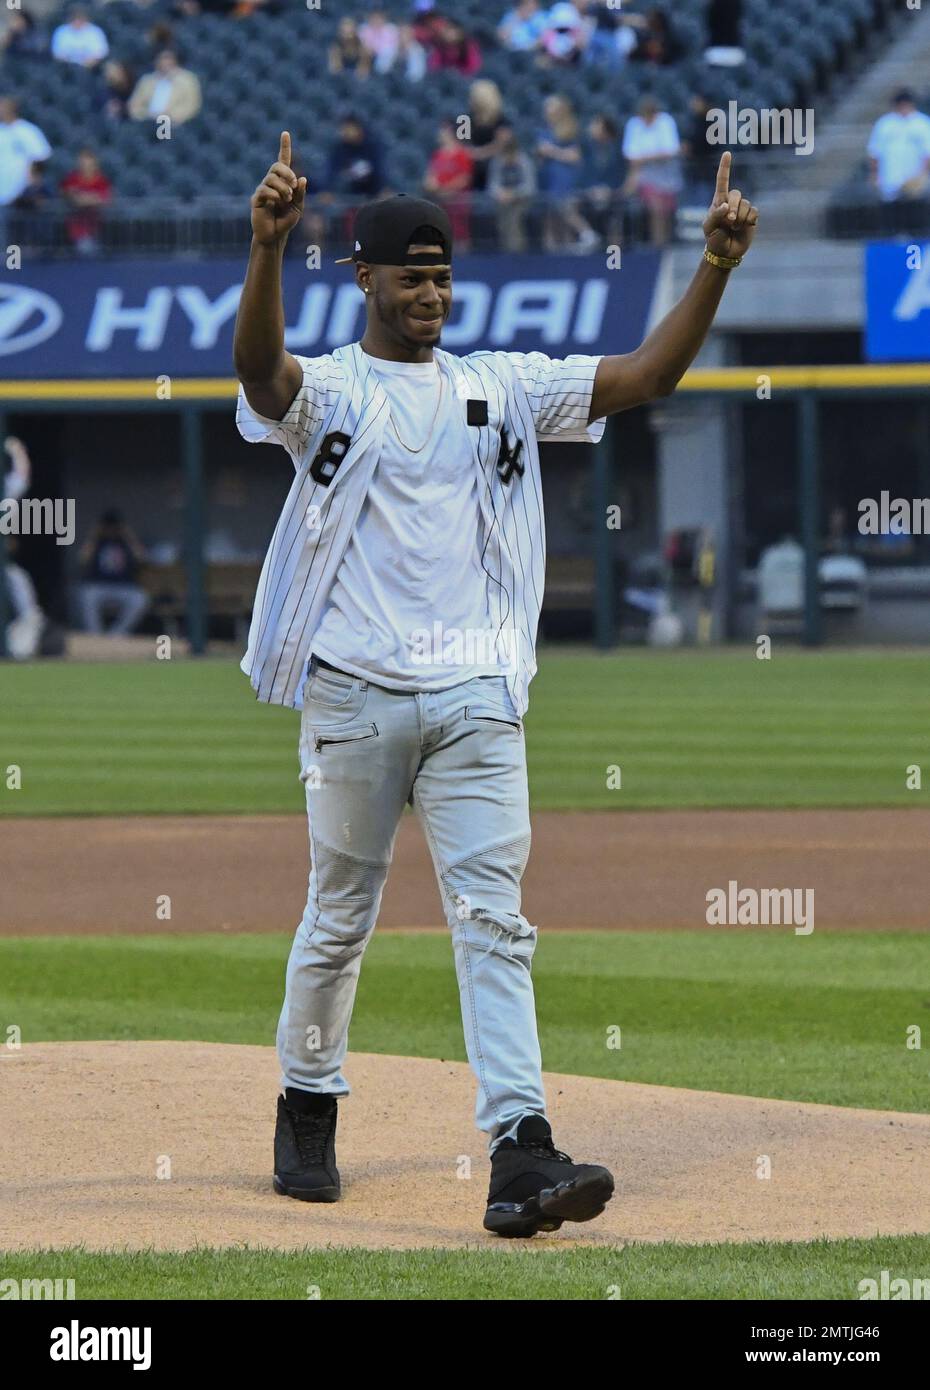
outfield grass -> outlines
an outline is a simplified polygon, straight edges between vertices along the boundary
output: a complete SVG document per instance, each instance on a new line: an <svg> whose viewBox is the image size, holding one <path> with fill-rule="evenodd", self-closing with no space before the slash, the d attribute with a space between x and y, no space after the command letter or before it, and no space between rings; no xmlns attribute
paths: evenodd
<svg viewBox="0 0 930 1390"><path fill-rule="evenodd" d="M752 935L709 931L700 933L543 933L533 965L544 1063L552 1071L775 1098L917 1112L930 1110L926 1052L905 1047L907 1027L926 1019L930 937L911 934ZM289 943L283 936L195 936L0 939L0 1019L21 1026L23 1041L90 1039L177 1039L262 1044L273 1042ZM465 1059L450 941L444 935L376 934L366 956L350 1036L352 1049L380 1053ZM609 1027L621 1028L621 1049L606 1047Z"/></svg>
<svg viewBox="0 0 930 1390"><path fill-rule="evenodd" d="M776 645L772 660L757 661L753 647L712 651L594 653L543 649L526 727L533 803L537 809L732 806L914 806L927 796L904 786L908 764L930 765L930 728L925 717L927 659L923 653L783 651ZM264 813L302 810L296 768L297 715L258 704L234 661L162 662L149 663L4 665L0 673L0 767L21 766L23 789L12 793L0 783L0 814ZM607 767L622 768L622 790L607 789Z"/></svg>
<svg viewBox="0 0 930 1390"><path fill-rule="evenodd" d="M790 1243L756 1242L688 1246L672 1243L627 1245L621 1248L554 1250L502 1242L496 1249L391 1251L365 1249L285 1251L232 1248L183 1252L95 1253L77 1249L0 1254L0 1279L74 1279L76 1299L483 1300L610 1300L859 1299L859 1281L889 1270L894 1278L926 1278L930 1262L930 1235Z"/></svg>

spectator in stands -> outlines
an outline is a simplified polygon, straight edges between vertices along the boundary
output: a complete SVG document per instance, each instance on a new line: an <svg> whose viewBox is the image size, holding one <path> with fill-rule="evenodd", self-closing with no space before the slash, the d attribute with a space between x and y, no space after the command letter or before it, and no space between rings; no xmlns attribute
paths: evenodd
<svg viewBox="0 0 930 1390"><path fill-rule="evenodd" d="M13 206L18 210L36 213L46 208L50 200L55 195L47 177L45 165L40 162L34 162L30 167L27 184L15 201Z"/></svg>
<svg viewBox="0 0 930 1390"><path fill-rule="evenodd" d="M145 39L150 54L153 58L164 49L175 49L176 44L172 25L163 19L158 19L146 30Z"/></svg>
<svg viewBox="0 0 930 1390"><path fill-rule="evenodd" d="M9 17L8 26L0 38L0 54L23 59L46 56L48 46L45 36L39 29L32 15L24 10L13 10Z"/></svg>
<svg viewBox="0 0 930 1390"><path fill-rule="evenodd" d="M172 124L179 125L193 118L201 110L202 100L200 81L194 73L180 65L177 55L172 49L164 49L156 57L154 71L143 76L136 86L129 101L129 113L133 120L155 120L167 115Z"/></svg>
<svg viewBox="0 0 930 1390"><path fill-rule="evenodd" d="M695 196L710 197L715 182L720 152L718 148L709 145L707 140L708 124L708 114L714 105L702 92L695 92L688 101L689 115L681 140L681 150L686 162L687 178Z"/></svg>
<svg viewBox="0 0 930 1390"><path fill-rule="evenodd" d="M582 179L583 157L578 118L570 101L562 95L551 95L545 100L544 111L546 125L540 133L536 147L539 189L547 198L544 227L544 249L551 252L559 250L588 251L599 245L599 237L581 215L578 206L578 194Z"/></svg>
<svg viewBox="0 0 930 1390"><path fill-rule="evenodd" d="M383 152L380 143L370 134L361 118L354 113L348 113L342 119L337 140L330 149L322 190L328 194L349 197L360 201L377 197L385 188Z"/></svg>
<svg viewBox="0 0 930 1390"><path fill-rule="evenodd" d="M547 26L547 13L541 6L538 0L519 0L515 7L505 14L497 30L498 38L503 47L516 51L530 51L536 49Z"/></svg>
<svg viewBox="0 0 930 1390"><path fill-rule="evenodd" d="M620 193L625 173L619 128L612 115L602 114L594 117L589 124L583 175L583 212L610 244L620 245Z"/></svg>
<svg viewBox="0 0 930 1390"><path fill-rule="evenodd" d="M52 57L60 61L67 62L90 68L96 67L108 54L109 46L105 33L98 25L92 23L85 8L77 6L71 10L69 20L56 28L52 36L51 49Z"/></svg>
<svg viewBox="0 0 930 1390"><path fill-rule="evenodd" d="M20 116L17 101L8 96L0 96L0 207L12 205L29 186L33 164L42 163L51 157L52 150L44 134L38 126Z"/></svg>
<svg viewBox="0 0 930 1390"><path fill-rule="evenodd" d="M628 162L629 168L623 191L626 196L636 196L649 215L650 239L653 245L665 245L670 237L672 222L681 186L679 135L674 118L662 108L656 98L647 94L640 99L636 114L627 122L624 132L622 151Z"/></svg>
<svg viewBox="0 0 930 1390"><path fill-rule="evenodd" d="M106 635L126 635L134 629L148 606L149 597L137 582L139 566L145 557L143 547L117 510L107 510L80 550L80 559L85 578L80 587L80 604L84 629L99 634L104 632L104 613L107 608L116 608L116 616Z"/></svg>
<svg viewBox="0 0 930 1390"><path fill-rule="evenodd" d="M871 132L867 148L870 164L870 179L884 201L922 197L930 184L930 117L918 110L913 93L907 89L900 89L892 98L891 109L878 119Z"/></svg>
<svg viewBox="0 0 930 1390"><path fill-rule="evenodd" d="M498 238L501 249L508 253L517 254L528 250L525 223L526 213L536 189L536 170L531 157L521 149L515 133L508 129L502 139L500 152L489 161L487 168L487 188L496 208Z"/></svg>
<svg viewBox="0 0 930 1390"><path fill-rule="evenodd" d="M353 72L358 79L366 78L370 75L372 64L372 56L361 40L356 22L353 18L346 16L339 20L335 42L330 47L328 57L328 67L331 74Z"/></svg>
<svg viewBox="0 0 930 1390"><path fill-rule="evenodd" d="M369 134L365 124L357 114L350 112L343 116L339 126L338 137L329 150L318 196L314 204L307 206L302 225L311 244L322 245L325 240L327 214L338 199L345 203L347 235L354 207L379 196L386 191L383 150L379 142Z"/></svg>
<svg viewBox="0 0 930 1390"><path fill-rule="evenodd" d="M127 119L129 115L129 105L135 85L135 80L132 71L126 63L120 60L109 60L104 65L102 75L102 84L99 90L97 100L99 112L108 120L119 121Z"/></svg>
<svg viewBox="0 0 930 1390"><path fill-rule="evenodd" d="M412 21L415 39L428 51L432 43L439 37L444 18L437 13L431 0L415 0L414 6L415 16Z"/></svg>
<svg viewBox="0 0 930 1390"><path fill-rule="evenodd" d="M412 24L403 24L399 26L398 48L395 64L403 73L407 82L420 82L427 72L427 59L426 50L416 37L415 29Z"/></svg>
<svg viewBox="0 0 930 1390"><path fill-rule="evenodd" d="M439 127L437 148L431 156L423 183L423 188L426 195L445 207L451 222L456 245L466 252L470 249L471 233L470 223L471 207L470 191L473 183L474 161L466 144L457 138L455 122L446 119Z"/></svg>
<svg viewBox="0 0 930 1390"><path fill-rule="evenodd" d="M630 54L631 60L647 62L657 66L669 65L677 61L680 55L680 46L673 36L669 19L662 10L652 9L646 12L644 25L637 32L637 44Z"/></svg>
<svg viewBox="0 0 930 1390"><path fill-rule="evenodd" d="M586 33L579 10L568 0L559 0L548 13L547 24L539 42L539 61L546 66L568 66L579 62L585 45Z"/></svg>
<svg viewBox="0 0 930 1390"><path fill-rule="evenodd" d="M397 25L389 21L382 10L373 10L359 30L360 40L372 58L375 72L388 72L396 60L399 44L399 30Z"/></svg>
<svg viewBox="0 0 930 1390"><path fill-rule="evenodd" d="M645 22L641 16L610 7L602 1L591 15L592 24L583 52L584 62L607 67L615 71L621 68L637 44L636 28L644 26Z"/></svg>
<svg viewBox="0 0 930 1390"><path fill-rule="evenodd" d="M63 199L76 211L76 215L67 219L65 225L68 239L79 254L95 254L99 249L99 235L102 210L113 198L113 184L102 171L97 155L92 148L85 146L79 151L75 168L62 179L60 189Z"/></svg>
<svg viewBox="0 0 930 1390"><path fill-rule="evenodd" d="M453 70L470 77L480 69L482 61L481 51L475 39L467 34L461 23L451 18L440 18L427 48L427 63L430 71Z"/></svg>
<svg viewBox="0 0 930 1390"><path fill-rule="evenodd" d="M489 79L477 79L469 88L470 152L474 165L473 188L480 193L487 188L488 164L502 150L504 138L512 129L504 113L502 96L498 85Z"/></svg>

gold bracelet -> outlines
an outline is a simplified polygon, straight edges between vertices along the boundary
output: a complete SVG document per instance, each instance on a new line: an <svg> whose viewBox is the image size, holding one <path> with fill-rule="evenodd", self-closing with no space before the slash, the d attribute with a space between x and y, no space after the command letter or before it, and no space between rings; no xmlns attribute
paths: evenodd
<svg viewBox="0 0 930 1390"><path fill-rule="evenodd" d="M721 256L711 252L709 249L705 248L703 255L704 260L719 269L729 271L737 267L741 264L742 257L734 258Z"/></svg>

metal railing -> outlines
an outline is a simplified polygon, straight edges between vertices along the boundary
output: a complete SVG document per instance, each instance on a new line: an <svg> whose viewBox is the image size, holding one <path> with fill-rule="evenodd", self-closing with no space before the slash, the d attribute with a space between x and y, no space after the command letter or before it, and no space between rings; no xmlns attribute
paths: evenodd
<svg viewBox="0 0 930 1390"><path fill-rule="evenodd" d="M243 255L249 243L248 196L195 200L166 198L133 200L130 207L113 206L99 217L92 244L82 248L96 257L164 256L196 259ZM930 200L887 204L864 192L862 199L837 197L823 209L811 234L837 239L930 234ZM10 207L2 217L7 245L17 245L32 258L73 259L83 254L72 233L75 222L89 220L56 201L37 211ZM637 200L615 192L605 207L582 194L573 201L605 246L616 241L625 247L649 244L649 217ZM460 237L464 227L473 252L492 253L514 251L496 204L487 193L472 193L449 205ZM310 202L305 223L291 235L288 254L304 254L309 243L343 253L349 234L350 218L359 200L337 199L329 203ZM569 235L555 247L545 234L548 214L559 211L563 201L539 194L527 201L521 217L526 251L578 250ZM703 184L687 183L680 198L673 240L686 241L699 234L702 213L709 201L709 191ZM765 198L765 174L759 168L744 182L751 197ZM768 228L768 235L778 234L778 224Z"/></svg>

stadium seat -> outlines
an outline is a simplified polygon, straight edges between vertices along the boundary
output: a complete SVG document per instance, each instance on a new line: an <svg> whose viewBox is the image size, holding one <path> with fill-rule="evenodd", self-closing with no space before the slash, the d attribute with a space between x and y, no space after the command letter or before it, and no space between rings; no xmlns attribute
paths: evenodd
<svg viewBox="0 0 930 1390"><path fill-rule="evenodd" d="M199 194L187 168L196 152L207 148L222 167L224 191L249 189L274 153L280 127L288 123L305 168L318 178L341 114L355 107L385 141L390 179L407 184L420 179L434 145L437 121L467 111L470 79L452 70L428 74L422 83L410 85L402 73L375 74L366 82L329 73L324 62L343 7L324 3L318 11L292 0L275 13L263 11L236 21L222 15L170 16L167 6L140 7L131 0L114 0L98 10L114 55L126 58L140 75L152 65L149 31L154 21L169 17L184 61L200 77L205 105L194 122L176 130L173 141L156 143L149 122L114 124L99 115L100 75L59 63L17 63L7 55L0 58L0 85L20 99L24 115L42 125L54 149L48 177L55 182L71 166L81 143L96 145L121 199L177 191L185 200ZM588 64L566 69L539 68L531 53L507 51L496 42L496 27L512 0L458 0L453 13L483 41L483 75L497 82L523 145L531 149L542 123L542 106L548 94L562 91L574 101L585 124L596 111L610 111L622 126L645 90L653 90L680 122L686 117L689 95L700 88L719 105L736 95L741 105L785 107L809 101L847 64L864 37L872 38L892 11L890 0L847 0L832 6L816 0L743 0L743 33L748 61L725 74L704 64L707 0L658 0L683 48L679 63L657 70L634 62L618 72ZM410 0L383 0L382 7L397 19L410 18Z"/></svg>

